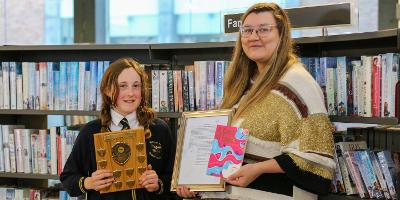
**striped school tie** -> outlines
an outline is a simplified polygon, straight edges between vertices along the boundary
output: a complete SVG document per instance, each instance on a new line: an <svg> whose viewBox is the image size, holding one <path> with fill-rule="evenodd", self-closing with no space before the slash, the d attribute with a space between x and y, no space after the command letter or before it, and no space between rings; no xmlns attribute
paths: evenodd
<svg viewBox="0 0 400 200"><path fill-rule="evenodd" d="M122 125L123 126L121 130L131 129L130 128L130 127L126 118L123 118L120 122Z"/></svg>

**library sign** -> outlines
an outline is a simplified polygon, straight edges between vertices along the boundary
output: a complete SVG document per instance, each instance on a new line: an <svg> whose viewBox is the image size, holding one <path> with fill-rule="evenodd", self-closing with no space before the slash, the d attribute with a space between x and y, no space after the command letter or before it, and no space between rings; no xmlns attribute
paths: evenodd
<svg viewBox="0 0 400 200"><path fill-rule="evenodd" d="M238 13L240 14L228 14L224 15L224 33L234 33L239 32L239 29L242 23L241 20L241 16L242 18L243 13Z"/></svg>

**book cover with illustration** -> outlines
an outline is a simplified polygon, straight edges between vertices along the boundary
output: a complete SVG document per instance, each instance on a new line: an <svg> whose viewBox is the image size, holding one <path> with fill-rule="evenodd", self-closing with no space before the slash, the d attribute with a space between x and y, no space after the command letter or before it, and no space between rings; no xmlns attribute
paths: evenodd
<svg viewBox="0 0 400 200"><path fill-rule="evenodd" d="M212 147L210 156L208 164L207 174L214 176L227 178L238 170L242 164L244 156L246 144L248 139L249 134L247 129L229 126L217 125L214 138L212 142Z"/></svg>

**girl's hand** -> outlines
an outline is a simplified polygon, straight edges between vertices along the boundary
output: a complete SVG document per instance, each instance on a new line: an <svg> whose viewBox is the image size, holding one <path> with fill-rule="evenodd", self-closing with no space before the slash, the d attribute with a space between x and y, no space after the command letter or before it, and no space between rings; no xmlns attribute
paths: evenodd
<svg viewBox="0 0 400 200"><path fill-rule="evenodd" d="M152 167L150 164L147 166L147 170L143 173L139 179L139 184L140 184L149 192L153 192L159 190L158 176L156 172L153 169L152 171Z"/></svg>
<svg viewBox="0 0 400 200"><path fill-rule="evenodd" d="M94 190L99 191L105 188L110 186L114 181L114 178L112 173L111 170L107 170L101 169L102 170L98 170L92 173L91 177L87 177L84 181L84 185L87 190Z"/></svg>

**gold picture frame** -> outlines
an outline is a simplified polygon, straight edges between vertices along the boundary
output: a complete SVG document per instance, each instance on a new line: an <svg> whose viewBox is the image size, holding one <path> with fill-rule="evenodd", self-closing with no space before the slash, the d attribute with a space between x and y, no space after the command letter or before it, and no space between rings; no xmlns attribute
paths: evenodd
<svg viewBox="0 0 400 200"><path fill-rule="evenodd" d="M225 182L219 177L211 176L206 174L209 156L211 149L211 142L214 136L215 129L217 124L226 125L230 123L233 114L232 110L223 109L225 110L200 111L194 112L184 112L180 120L180 127L178 131L176 154L171 184L171 191L176 191L177 186L182 185L189 187L191 191L225 191Z"/></svg>

